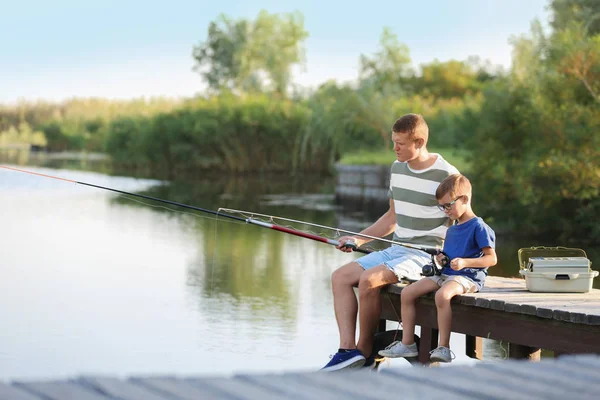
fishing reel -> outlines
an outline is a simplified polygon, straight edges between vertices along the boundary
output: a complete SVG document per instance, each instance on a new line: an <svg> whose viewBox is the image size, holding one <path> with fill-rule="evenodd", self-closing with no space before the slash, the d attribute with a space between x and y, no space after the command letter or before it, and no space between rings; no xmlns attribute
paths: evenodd
<svg viewBox="0 0 600 400"><path fill-rule="evenodd" d="M431 263L424 265L422 269L421 275L429 277L430 276L441 275L443 267L449 266L450 260L447 254L440 250L436 250L428 252L431 256ZM437 261L436 255L443 254L444 258L443 256L441 266Z"/></svg>

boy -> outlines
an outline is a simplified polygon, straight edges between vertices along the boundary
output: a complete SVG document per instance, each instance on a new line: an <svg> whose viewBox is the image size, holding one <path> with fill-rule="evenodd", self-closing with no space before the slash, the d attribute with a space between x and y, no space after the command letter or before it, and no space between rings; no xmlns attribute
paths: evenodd
<svg viewBox="0 0 600 400"><path fill-rule="evenodd" d="M435 299L438 315L438 325L440 337L439 346L431 352L430 361L435 362L451 362L454 356L449 347L452 314L450 303L453 297L464 293L477 292L483 287L488 268L498 263L495 251L495 233L483 220L475 215L471 207L472 189L470 182L464 175L452 174L442 181L436 191L438 206L451 220L458 222L448 229L443 249L450 260L450 264L444 266L440 275L435 275L408 285L401 293L401 310L403 330L402 341L393 343L384 350L379 351L379 355L392 358L418 356L418 351L414 339L415 313L415 302L420 296L437 290ZM436 259L441 263L445 255L439 254Z"/></svg>

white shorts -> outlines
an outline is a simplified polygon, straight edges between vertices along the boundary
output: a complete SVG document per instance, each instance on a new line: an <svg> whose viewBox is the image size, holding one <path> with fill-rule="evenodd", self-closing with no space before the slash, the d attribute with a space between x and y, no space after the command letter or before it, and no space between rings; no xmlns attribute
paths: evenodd
<svg viewBox="0 0 600 400"><path fill-rule="evenodd" d="M440 287L449 282L453 281L459 283L463 288L463 293L473 293L477 291L477 287L475 283L470 279L466 277L458 275L447 275L443 274L441 275L436 275L428 277L431 280L438 284Z"/></svg>

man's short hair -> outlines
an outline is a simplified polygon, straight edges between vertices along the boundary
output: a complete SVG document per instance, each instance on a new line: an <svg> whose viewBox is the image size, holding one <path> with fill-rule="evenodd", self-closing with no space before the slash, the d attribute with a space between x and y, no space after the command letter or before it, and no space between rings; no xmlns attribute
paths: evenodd
<svg viewBox="0 0 600 400"><path fill-rule="evenodd" d="M461 174L452 174L445 178L439 185L436 191L435 196L438 201L447 194L449 194L451 198L455 198L459 196L466 195L471 199L472 193L472 186L468 178Z"/></svg>
<svg viewBox="0 0 600 400"><path fill-rule="evenodd" d="M424 139L427 143L428 135L428 126L423 116L419 114L414 114L410 113L412 114L407 114L398 119L394 124L392 128L392 132L397 133L407 133L411 139Z"/></svg>

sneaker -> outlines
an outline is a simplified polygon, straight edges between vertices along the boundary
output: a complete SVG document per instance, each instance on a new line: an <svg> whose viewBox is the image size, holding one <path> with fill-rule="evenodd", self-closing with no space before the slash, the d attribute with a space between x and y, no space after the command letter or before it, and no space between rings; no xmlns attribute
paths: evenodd
<svg viewBox="0 0 600 400"><path fill-rule="evenodd" d="M377 370L380 364L384 361L385 361L385 357L381 356L377 354L372 354L371 356L366 358L365 364L363 366L364 369Z"/></svg>
<svg viewBox="0 0 600 400"><path fill-rule="evenodd" d="M418 356L418 351L416 343L409 345L405 345L400 341L395 341L388 346L383 350L379 350L379 355L386 357L392 358L405 357L413 357Z"/></svg>
<svg viewBox="0 0 600 400"><path fill-rule="evenodd" d="M377 368L376 367L377 364L375 358L372 354L371 356L365 359L365 363L363 364L362 368L371 369Z"/></svg>
<svg viewBox="0 0 600 400"><path fill-rule="evenodd" d="M430 361L435 362L443 362L448 363L452 361L455 357L454 353L448 348L443 346L440 346L430 352Z"/></svg>
<svg viewBox="0 0 600 400"><path fill-rule="evenodd" d="M357 368L362 367L365 363L366 359L358 349L347 352L339 352L330 357L332 358L327 365L320 370L322 371L334 371L349 368Z"/></svg>

